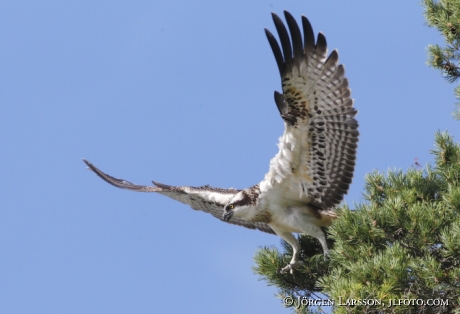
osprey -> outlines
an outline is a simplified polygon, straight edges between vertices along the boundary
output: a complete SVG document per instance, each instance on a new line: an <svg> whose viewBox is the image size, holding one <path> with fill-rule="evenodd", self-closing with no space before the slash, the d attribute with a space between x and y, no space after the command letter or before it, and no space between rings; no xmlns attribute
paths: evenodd
<svg viewBox="0 0 460 314"><path fill-rule="evenodd" d="M103 172L87 161L83 160L91 170L108 183L120 188L141 192L155 192L189 205L192 209L204 211L225 222L278 235L293 247L293 255L289 264L280 271L292 273L294 268L302 263L299 259L300 245L293 233L303 233L317 238L321 244L325 255L329 254L325 234L320 227L329 226L336 215L333 208L341 202L352 180L355 163L358 138L358 123L354 118L357 112L353 107L348 81L344 76L344 67L338 63L338 54L335 49L328 57L325 35L319 33L316 40L310 23L306 17L302 16L303 36L297 23L290 13L284 11L289 33L282 21L276 14L271 13L280 39L281 47L271 32L264 29L280 72L283 93L274 92L275 102L285 125L284 133L279 140L279 152L270 162L268 173L260 183L242 190L215 188L207 185L199 187L185 186L171 186L153 181L153 186L137 185L124 180L115 178Z"/></svg>

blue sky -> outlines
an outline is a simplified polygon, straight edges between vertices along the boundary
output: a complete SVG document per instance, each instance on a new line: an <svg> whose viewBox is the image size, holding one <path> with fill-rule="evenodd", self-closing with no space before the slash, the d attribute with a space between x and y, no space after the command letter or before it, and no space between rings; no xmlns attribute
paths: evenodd
<svg viewBox="0 0 460 314"><path fill-rule="evenodd" d="M437 32L425 26L420 1L209 1L3 1L0 5L0 163L2 178L0 182L0 313L200 313L212 311L222 313L289 313L273 295L277 292L252 273L253 255L258 247L279 245L279 237L225 224L160 195L135 193L114 188L86 170L81 158L85 158L113 176L144 185L154 180L168 184L245 188L260 181L268 169L268 163L277 151L276 143L284 128L273 100L273 91L281 88L275 61L263 31L265 27L275 31L270 12L280 13L287 8L299 22L302 13L309 18L315 31L323 31L331 49L339 48L340 61L344 63L358 114L361 135L354 181L345 200L351 205L361 201L365 175L373 170L408 169L417 158L421 164L432 163L431 151L436 130L449 130L456 140L460 140L459 124L450 117L455 103L453 88L434 70L425 65L427 44L442 42Z"/></svg>

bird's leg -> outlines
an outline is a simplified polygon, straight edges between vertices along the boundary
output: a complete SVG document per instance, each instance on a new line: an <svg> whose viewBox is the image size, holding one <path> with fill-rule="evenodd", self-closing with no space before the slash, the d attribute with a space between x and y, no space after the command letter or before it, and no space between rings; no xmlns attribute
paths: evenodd
<svg viewBox="0 0 460 314"><path fill-rule="evenodd" d="M329 250L327 245L326 238L324 232L320 229L321 234L319 234L319 231L317 236L315 236L319 241L321 244L323 249L324 259L326 261L329 255Z"/></svg>
<svg viewBox="0 0 460 314"><path fill-rule="evenodd" d="M315 225L311 224L305 224L304 226L300 225L299 228L306 234L316 238L320 243L322 247L324 255L324 260L326 260L329 254L329 250L327 244L325 234L323 230L319 227Z"/></svg>
<svg viewBox="0 0 460 314"><path fill-rule="evenodd" d="M287 232L277 232L276 228L271 228L284 240L291 245L293 249L293 253L292 258L289 264L283 268L281 269L281 273L286 273L288 270L292 275L295 268L303 264L303 262L302 261L298 261L298 257L300 252L300 245L298 241L291 233Z"/></svg>

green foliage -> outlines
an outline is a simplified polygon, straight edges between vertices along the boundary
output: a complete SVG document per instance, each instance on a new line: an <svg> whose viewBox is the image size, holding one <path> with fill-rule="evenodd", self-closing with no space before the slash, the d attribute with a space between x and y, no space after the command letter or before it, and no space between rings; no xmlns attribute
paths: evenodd
<svg viewBox="0 0 460 314"><path fill-rule="evenodd" d="M460 0L442 0L438 1L432 0L423 0L423 4L425 8L425 15L428 25L439 30L445 39L446 43L445 48L438 45L429 45L428 48L429 55L428 64L436 69L440 69L445 79L451 83L457 81L460 76L459 59L460 61ZM457 109L453 114L456 119L460 119L460 104L457 104ZM454 91L457 98L460 99L460 86L457 86Z"/></svg>
<svg viewBox="0 0 460 314"><path fill-rule="evenodd" d="M280 274L278 270L289 262L292 253L289 245L285 245L283 254L275 248L262 248L256 254L254 271L270 284L279 287L279 297L305 298L330 298L343 304L348 299L374 299L380 301L381 305L343 305L334 307L335 313L455 313L460 313L460 148L447 133L436 133L436 147L432 152L435 158L435 166L422 169L410 169L406 172L394 170L387 173L374 172L367 176L364 197L365 203L356 205L355 211L345 206L337 209L339 217L328 230L328 237L333 243L329 259L324 261L320 244L316 239L306 236L300 236L304 265L296 269L293 276L289 274ZM438 299L449 300L449 306L402 305L389 307L389 301L401 299ZM308 307L292 308L299 313L306 313Z"/></svg>

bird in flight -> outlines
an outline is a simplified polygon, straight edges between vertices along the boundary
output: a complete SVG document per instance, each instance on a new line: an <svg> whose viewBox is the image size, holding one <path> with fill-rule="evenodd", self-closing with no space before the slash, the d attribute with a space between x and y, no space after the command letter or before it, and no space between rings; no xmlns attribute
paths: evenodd
<svg viewBox="0 0 460 314"><path fill-rule="evenodd" d="M221 221L278 235L293 247L293 254L290 263L281 269L281 273L290 272L303 263L299 259L300 245L293 233L302 233L315 237L321 243L325 256L329 253L325 235L321 228L330 225L337 216L333 208L340 203L347 192L352 181L355 164L358 135L358 123L354 118L358 111L353 106L343 65L338 64L338 54L336 50L328 54L325 36L320 32L316 39L310 23L306 17L302 16L302 33L296 21L289 12L284 11L288 29L276 14L272 13L273 20L279 36L280 46L270 30L264 29L276 61L281 77L282 93L275 91L274 96L275 102L285 125L284 133L279 140L279 151L270 162L268 172L261 182L243 190L215 188L208 185L198 187L186 186L172 186L153 181L153 186L137 185L122 179L115 178L103 172L88 161L83 159L89 168L105 181L119 188L140 192L153 192L162 194L190 206L191 208L209 213Z"/></svg>

